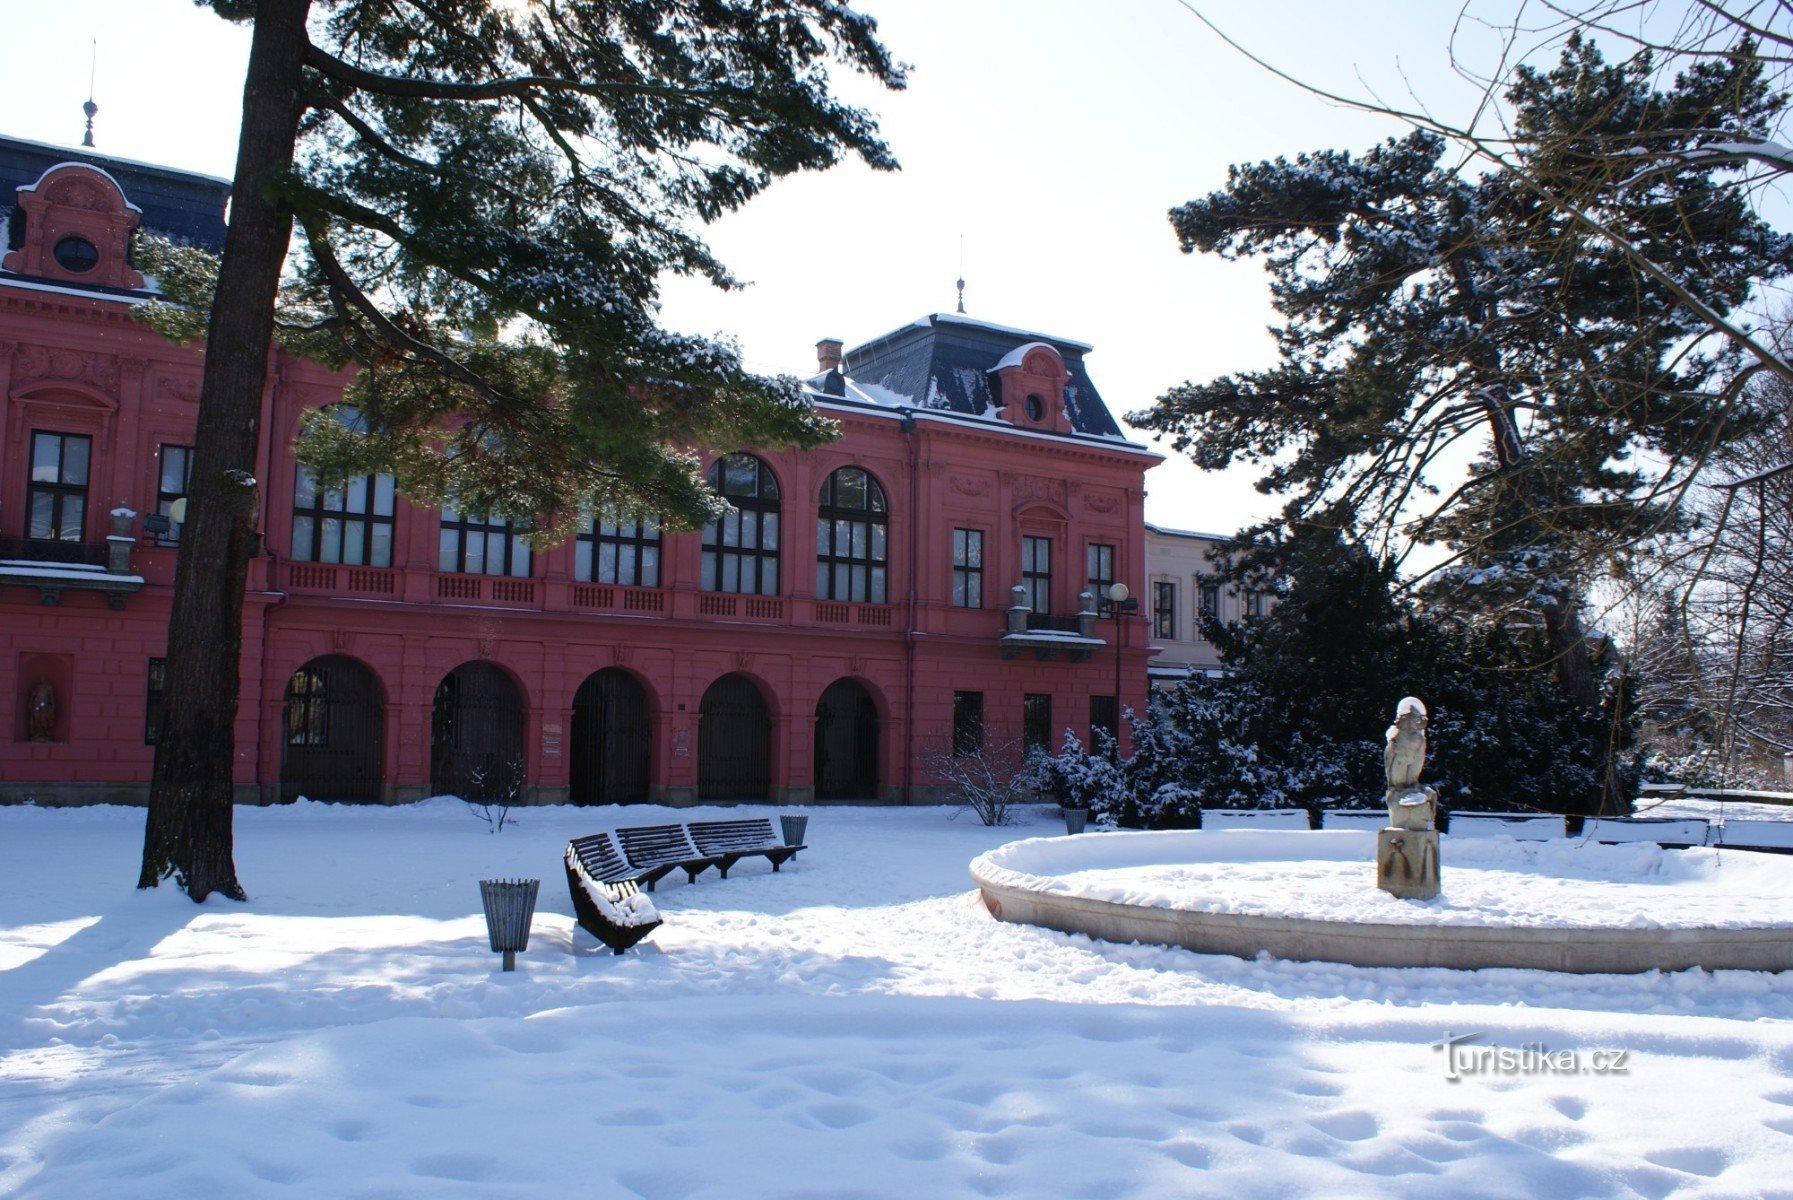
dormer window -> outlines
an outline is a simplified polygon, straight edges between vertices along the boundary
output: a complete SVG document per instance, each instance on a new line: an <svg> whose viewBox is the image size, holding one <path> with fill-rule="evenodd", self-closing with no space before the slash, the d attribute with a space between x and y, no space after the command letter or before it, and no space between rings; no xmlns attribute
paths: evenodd
<svg viewBox="0 0 1793 1200"><path fill-rule="evenodd" d="M992 371L1001 418L1016 426L1068 434L1072 429L1065 407L1065 391L1070 375L1059 352L1048 343L1036 341L1022 345L1006 354Z"/></svg>
<svg viewBox="0 0 1793 1200"><path fill-rule="evenodd" d="M1026 397L1025 408L1029 421L1038 422L1044 418L1045 410L1044 400L1038 394L1031 394Z"/></svg>
<svg viewBox="0 0 1793 1200"><path fill-rule="evenodd" d="M59 239L53 250L53 255L57 263L65 269L74 273L85 273L93 269L99 261L99 251L88 239L76 236L70 236Z"/></svg>

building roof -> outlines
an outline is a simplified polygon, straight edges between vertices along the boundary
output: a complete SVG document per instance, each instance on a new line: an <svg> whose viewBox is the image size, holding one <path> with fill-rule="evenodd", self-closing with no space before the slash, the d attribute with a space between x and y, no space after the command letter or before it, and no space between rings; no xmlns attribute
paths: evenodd
<svg viewBox="0 0 1793 1200"><path fill-rule="evenodd" d="M0 135L0 220L7 229L6 248L15 249L22 244L23 230L14 218L16 189L33 185L49 168L73 161L101 168L115 179L128 201L143 213L139 229L221 253L226 229L225 210L231 187L230 180L97 153L90 149L64 147Z"/></svg>
<svg viewBox="0 0 1793 1200"><path fill-rule="evenodd" d="M1118 439L1125 437L1086 373L1082 356L1093 348L1088 344L974 319L963 314L934 313L846 351L846 375L830 371L809 381L811 388L828 396L892 407L945 410L976 417L992 414L996 401L990 375L1019 348L1042 342L1057 350L1069 374L1064 397L1067 417L1077 434Z"/></svg>
<svg viewBox="0 0 1793 1200"><path fill-rule="evenodd" d="M1165 536L1217 542L1229 542L1236 535L1185 530L1161 525L1148 521L1143 524L1147 531Z"/></svg>

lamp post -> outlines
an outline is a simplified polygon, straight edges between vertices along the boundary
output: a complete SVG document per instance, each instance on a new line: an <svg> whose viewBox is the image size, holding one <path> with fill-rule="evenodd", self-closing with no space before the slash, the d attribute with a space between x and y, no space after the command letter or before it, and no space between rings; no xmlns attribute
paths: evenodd
<svg viewBox="0 0 1793 1200"><path fill-rule="evenodd" d="M1113 746L1112 754L1119 761L1119 735L1123 669L1122 656L1124 617L1139 608L1139 601L1131 595L1125 583L1115 582L1105 590L1115 624L1115 674Z"/></svg>

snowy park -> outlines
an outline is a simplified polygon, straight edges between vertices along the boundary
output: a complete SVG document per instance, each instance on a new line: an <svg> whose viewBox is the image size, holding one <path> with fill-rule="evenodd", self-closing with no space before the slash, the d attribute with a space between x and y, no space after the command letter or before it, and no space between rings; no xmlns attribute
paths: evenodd
<svg viewBox="0 0 1793 1200"><path fill-rule="evenodd" d="M575 924L560 862L567 839L623 824L767 814L764 809L531 809L497 835L454 800L388 808L303 804L239 812L236 861L252 900L195 905L173 888L135 891L141 809L0 809L0 1021L0 1194L21 1197L637 1197L1733 1196L1786 1194L1793 1167L1793 976L1740 971L1581 975L1512 970L1369 969L1116 944L993 920L966 873L971 860L1016 839L1060 834L1059 818L1031 807L997 829L953 808L811 808L806 850L775 875L762 861L659 884L653 899L666 923L636 949L616 957ZM1628 846L1606 868L1668 891L1723 882L1733 912L1757 887L1780 892L1793 858L1701 849L1671 868ZM543 880L529 947L508 975L488 947L476 881L522 875Z"/></svg>

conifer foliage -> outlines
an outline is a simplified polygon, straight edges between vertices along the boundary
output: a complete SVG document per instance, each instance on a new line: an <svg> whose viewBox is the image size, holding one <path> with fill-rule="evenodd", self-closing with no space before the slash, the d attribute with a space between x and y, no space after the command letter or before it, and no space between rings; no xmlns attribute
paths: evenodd
<svg viewBox="0 0 1793 1200"><path fill-rule="evenodd" d="M1357 155L1330 150L1232 168L1226 188L1171 212L1182 249L1264 260L1281 323L1275 366L1175 388L1133 421L1168 435L1207 469L1248 461L1264 465L1259 489L1289 498L1277 526L1310 521L1450 551L1434 599L1459 612L1497 613L1542 624L1561 687L1583 715L1600 710L1599 639L1584 627L1579 609L1588 581L1619 549L1680 526L1683 490L1711 449L1748 430L1747 407L1736 404L1737 353L1677 291L1637 267L1638 247L1713 312L1734 312L1758 286L1793 270L1793 240L1768 228L1733 186L1738 163L1684 152L1767 133L1787 100L1763 84L1761 59L1747 52L1700 61L1663 87L1646 55L1609 65L1592 42L1576 36L1552 68L1521 68L1508 92L1520 170L1460 175L1442 137L1422 130ZM1621 243L1590 230L1541 196L1540 182L1557 194L1574 193ZM1609 777L1607 804L1621 802Z"/></svg>
<svg viewBox="0 0 1793 1200"><path fill-rule="evenodd" d="M870 115L834 96L827 71L841 65L895 89L905 81L869 18L831 0L196 0L253 29L230 225L215 279L189 261L179 278L210 302L196 447L168 646L166 724L158 744L140 887L173 875L196 901L215 891L241 899L231 854L232 761L245 578L257 542L255 454L271 337L282 331L359 370L350 394L363 420L311 422L300 450L324 477L387 469L413 497L529 522L542 538L565 532L593 502L661 516L671 528L692 528L717 511L693 450L822 442L831 429L802 403L795 382L752 375L727 341L676 334L658 323L657 286L663 272L737 285L693 228L738 207L778 177L856 157L879 169L896 166Z"/></svg>

